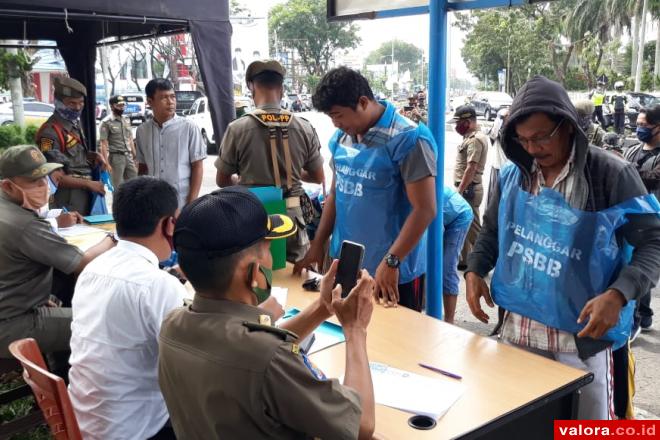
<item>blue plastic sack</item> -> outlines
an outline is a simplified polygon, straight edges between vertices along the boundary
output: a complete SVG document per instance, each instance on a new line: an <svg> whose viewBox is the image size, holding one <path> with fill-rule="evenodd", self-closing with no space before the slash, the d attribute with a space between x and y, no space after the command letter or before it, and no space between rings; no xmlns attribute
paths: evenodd
<svg viewBox="0 0 660 440"><path fill-rule="evenodd" d="M112 182L110 174L106 171L105 170L100 172L100 179L104 184L107 190L114 192L114 188Z"/></svg>
<svg viewBox="0 0 660 440"><path fill-rule="evenodd" d="M108 214L107 205L106 206L105 196L97 193L92 194L92 200L91 204L90 215L94 216L95 215L101 215Z"/></svg>
<svg viewBox="0 0 660 440"><path fill-rule="evenodd" d="M587 323L578 324L577 319L585 304L591 299L607 290L631 255L630 251L620 247L615 236L616 231L628 221L626 216L632 214L660 214L660 203L651 195L637 197L599 212L588 212L572 208L558 192L544 187L536 196L522 190L520 171L513 165L502 170L500 185L502 196L500 202L498 224L499 255L492 282L493 299L499 306L552 327L573 333L581 331ZM614 342L614 348L622 346L629 337L635 305L635 301L630 301L621 311L618 323L605 334L603 338Z"/></svg>
<svg viewBox="0 0 660 440"><path fill-rule="evenodd" d="M373 277L378 266L399 234L404 223L412 209L405 192L404 184L400 174L400 165L414 147L419 139L423 139L432 146L437 155L437 148L430 131L421 123L416 127L412 126L396 135L385 144L372 147L357 142L348 147L338 142L345 133L339 129L330 140L329 147L333 158L335 174L335 202L338 207L330 244L330 256L338 259L342 241L349 240L365 245L364 267ZM401 284L409 282L426 272L426 234L399 265L399 280ZM386 112L395 112L389 103Z"/></svg>

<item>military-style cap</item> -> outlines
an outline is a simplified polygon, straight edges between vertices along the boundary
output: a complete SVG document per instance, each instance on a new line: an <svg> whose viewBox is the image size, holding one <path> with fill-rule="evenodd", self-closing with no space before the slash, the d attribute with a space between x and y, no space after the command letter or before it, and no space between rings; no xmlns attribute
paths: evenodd
<svg viewBox="0 0 660 440"><path fill-rule="evenodd" d="M23 177L34 179L45 177L53 171L64 166L58 163L48 163L46 159L36 146L26 145L20 145L8 148L0 157L0 178Z"/></svg>
<svg viewBox="0 0 660 440"><path fill-rule="evenodd" d="M64 98L67 97L76 98L83 97L87 96L87 91L84 85L80 82L72 78L66 77L56 77L53 79L54 87L54 92L56 96Z"/></svg>
<svg viewBox="0 0 660 440"><path fill-rule="evenodd" d="M453 122L460 120L476 118L476 112L473 106L467 105L462 105L464 106L459 106L456 110L454 115Z"/></svg>
<svg viewBox="0 0 660 440"><path fill-rule="evenodd" d="M120 95L115 95L110 98L109 102L111 105L120 104L125 104L125 100L124 96Z"/></svg>
<svg viewBox="0 0 660 440"><path fill-rule="evenodd" d="M282 215L268 215L263 205L257 197L246 188L238 186L215 191L197 199L184 207L177 220L174 235L174 245L177 250L182 248L188 251L198 252L208 258L228 256L246 249L264 239L268 240L285 238L295 234L297 227L290 217Z"/></svg>
<svg viewBox="0 0 660 440"><path fill-rule="evenodd" d="M245 74L246 82L252 81L255 76L263 72L267 71L271 71L279 74L283 77L285 76L286 72L285 68L276 60L258 60L252 62L248 67Z"/></svg>

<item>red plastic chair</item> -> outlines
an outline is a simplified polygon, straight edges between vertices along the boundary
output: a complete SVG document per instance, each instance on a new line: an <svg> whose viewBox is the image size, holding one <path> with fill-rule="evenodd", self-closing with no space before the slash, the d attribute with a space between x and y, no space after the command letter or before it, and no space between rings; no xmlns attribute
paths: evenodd
<svg viewBox="0 0 660 440"><path fill-rule="evenodd" d="M49 426L55 440L82 440L82 438L64 380L58 376L49 372L37 343L32 337L12 342L9 347L10 352L23 366L23 378L33 391L35 398Z"/></svg>

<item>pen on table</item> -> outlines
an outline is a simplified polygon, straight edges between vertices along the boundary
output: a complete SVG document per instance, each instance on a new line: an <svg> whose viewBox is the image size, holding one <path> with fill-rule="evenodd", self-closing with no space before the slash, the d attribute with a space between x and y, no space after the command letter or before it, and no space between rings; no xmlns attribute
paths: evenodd
<svg viewBox="0 0 660 440"><path fill-rule="evenodd" d="M435 372L444 375L458 380L462 380L462 376L440 369L426 364L420 363L418 363L419 366Z"/></svg>

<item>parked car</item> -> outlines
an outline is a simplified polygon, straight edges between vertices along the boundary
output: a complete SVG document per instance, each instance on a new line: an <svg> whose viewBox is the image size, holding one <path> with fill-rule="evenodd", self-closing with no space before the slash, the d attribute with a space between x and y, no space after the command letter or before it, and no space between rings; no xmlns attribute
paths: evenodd
<svg viewBox="0 0 660 440"><path fill-rule="evenodd" d="M138 93L124 93L121 94L124 98L126 102L126 106L124 111L124 115L130 120L131 124L140 124L146 120L146 99L145 95Z"/></svg>
<svg viewBox="0 0 660 440"><path fill-rule="evenodd" d="M53 105L44 102L24 100L23 104L25 121L27 125L32 125L41 126L53 113L55 109ZM5 125L14 123L13 107L11 102L9 102L0 104L0 124Z"/></svg>
<svg viewBox="0 0 660 440"><path fill-rule="evenodd" d="M201 129L202 137L207 147L207 154L217 154L218 150L212 123L208 100L206 97L201 97L194 101L190 109L184 111L184 116L192 121Z"/></svg>
<svg viewBox="0 0 660 440"><path fill-rule="evenodd" d="M487 92L477 92L472 99L471 104L475 109L476 115L482 115L485 119L490 121L495 118L499 110L510 107L513 100L511 96L503 92L485 91Z"/></svg>
<svg viewBox="0 0 660 440"><path fill-rule="evenodd" d="M176 96L176 114L183 115L184 110L190 110L195 102L204 95L199 91L182 91L180 90L175 92Z"/></svg>
<svg viewBox="0 0 660 440"><path fill-rule="evenodd" d="M97 120L101 120L105 118L107 116L108 112L107 106L106 106L104 102L100 101L97 101L96 104L95 112L95 116Z"/></svg>

